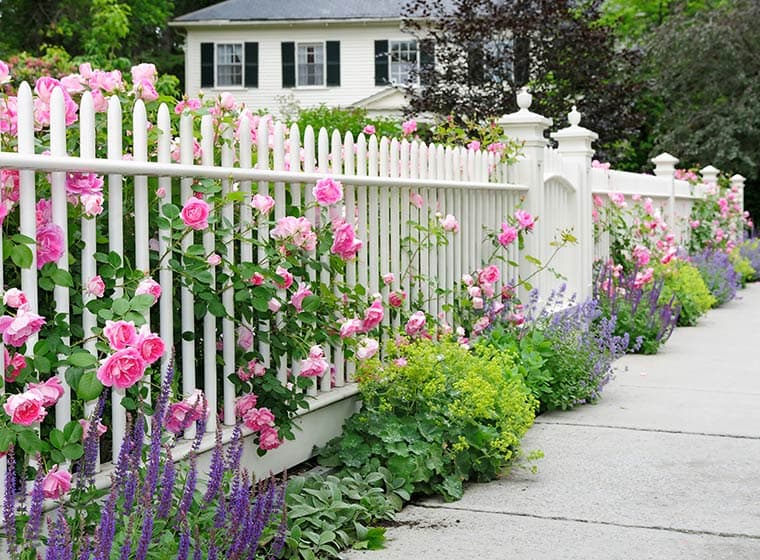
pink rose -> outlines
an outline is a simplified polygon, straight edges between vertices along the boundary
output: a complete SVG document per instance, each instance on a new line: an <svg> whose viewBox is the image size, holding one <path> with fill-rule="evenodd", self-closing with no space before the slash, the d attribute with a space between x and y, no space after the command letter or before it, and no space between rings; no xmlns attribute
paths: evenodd
<svg viewBox="0 0 760 560"><path fill-rule="evenodd" d="M18 310L16 317L4 316L0 317L0 331L3 335L3 343L7 345L18 347L22 346L29 337L39 332L41 328L45 323L45 319L39 315L30 311L28 304L23 304Z"/></svg>
<svg viewBox="0 0 760 560"><path fill-rule="evenodd" d="M202 230L208 228L208 219L210 212L210 207L207 202L192 195L185 203L181 211L180 215L185 225L195 230Z"/></svg>
<svg viewBox="0 0 760 560"><path fill-rule="evenodd" d="M39 270L46 264L50 262L57 262L64 254L64 248L65 242L62 228L56 224L48 223L37 230L37 236L36 240L37 248L37 265Z"/></svg>
<svg viewBox="0 0 760 560"><path fill-rule="evenodd" d="M197 421L200 417L196 408L184 401L170 404L164 419L164 427L169 431L175 434L179 434L189 427L193 422Z"/></svg>
<svg viewBox="0 0 760 560"><path fill-rule="evenodd" d="M43 405L43 400L39 394L28 391L23 393L10 395L3 406L6 413L10 418L12 423L25 426L29 426L42 420L46 415L46 411Z"/></svg>
<svg viewBox="0 0 760 560"><path fill-rule="evenodd" d="M484 302L482 298L480 297L473 297L471 301L472 301L472 305L473 309L480 310L482 310L484 306Z"/></svg>
<svg viewBox="0 0 760 560"><path fill-rule="evenodd" d="M147 325L143 325L138 332L137 338L134 344L141 356L147 364L151 364L158 360L164 354L165 348L165 344L158 334L153 333Z"/></svg>
<svg viewBox="0 0 760 560"><path fill-rule="evenodd" d="M459 224L455 217L451 214L447 214L444 218L441 219L441 225L445 231L453 232L454 233L458 233L460 228Z"/></svg>
<svg viewBox="0 0 760 560"><path fill-rule="evenodd" d="M235 405L235 410L236 416L243 418L249 410L254 409L257 403L257 395L250 393L238 398Z"/></svg>
<svg viewBox="0 0 760 560"><path fill-rule="evenodd" d="M645 247L639 245L633 248L632 254L636 264L640 267L644 266L648 264L650 260L650 251Z"/></svg>
<svg viewBox="0 0 760 560"><path fill-rule="evenodd" d="M490 320L488 316L483 316L474 324L472 330L473 334L478 335L483 333L486 328L490 325Z"/></svg>
<svg viewBox="0 0 760 560"><path fill-rule="evenodd" d="M363 129L363 133L369 135L375 134L376 130L375 126L371 125L366 125Z"/></svg>
<svg viewBox="0 0 760 560"><path fill-rule="evenodd" d="M371 330L381 323L384 317L384 310L381 300L376 299L365 312L362 327L362 331L367 332Z"/></svg>
<svg viewBox="0 0 760 560"><path fill-rule="evenodd" d="M141 81L155 82L157 75L157 71L154 64L146 63L142 63L132 67L131 72L133 83L143 82Z"/></svg>
<svg viewBox="0 0 760 560"><path fill-rule="evenodd" d="M359 341L356 353L356 357L360 360L365 360L370 358L374 356L377 352L379 348L379 344L376 340L369 338L365 337Z"/></svg>
<svg viewBox="0 0 760 560"><path fill-rule="evenodd" d="M6 84L11 81L10 71L8 65L4 61L0 60L0 85Z"/></svg>
<svg viewBox="0 0 760 560"><path fill-rule="evenodd" d="M271 196L267 195L255 194L252 198L251 202L251 206L262 214L266 214L271 211L275 204L275 200Z"/></svg>
<svg viewBox="0 0 760 560"><path fill-rule="evenodd" d="M90 435L91 422L85 419L80 419L79 422L83 429L82 438L83 443ZM95 434L98 438L102 436L107 430L107 426L103 425L99 420L97 426L95 430Z"/></svg>
<svg viewBox="0 0 760 560"><path fill-rule="evenodd" d="M619 208L623 208L627 206L625 199L625 195L622 193L609 193L609 197L613 204ZM646 202L645 207L646 209Z"/></svg>
<svg viewBox="0 0 760 560"><path fill-rule="evenodd" d="M334 236L333 243L331 247L331 252L336 255L345 260L353 259L361 248L363 244L361 240L355 238L354 226L349 223L341 220L337 221L333 224L333 232Z"/></svg>
<svg viewBox="0 0 760 560"><path fill-rule="evenodd" d="M694 220L690 222L690 226L693 230L694 229L698 228L701 224L700 220Z"/></svg>
<svg viewBox="0 0 760 560"><path fill-rule="evenodd" d="M521 229L526 229L524 230L530 231L534 228L535 221L534 217L528 212L524 210L516 210L514 216Z"/></svg>
<svg viewBox="0 0 760 560"><path fill-rule="evenodd" d="M6 371L4 377L6 382L14 382L18 377L23 369L27 367L27 363L24 355L20 353L14 353L11 358L7 348L4 348L4 356L5 360L4 362Z"/></svg>
<svg viewBox="0 0 760 560"><path fill-rule="evenodd" d="M276 428L266 426L261 429L259 436L259 447L263 450L268 450L275 449L283 443L281 439L279 439L278 433Z"/></svg>
<svg viewBox="0 0 760 560"><path fill-rule="evenodd" d="M470 142L465 147L469 150L477 151L481 149L481 144L479 141L475 140Z"/></svg>
<svg viewBox="0 0 760 560"><path fill-rule="evenodd" d="M325 206L329 206L334 204L341 200L343 196L342 184L328 177L318 181L312 191L314 197L319 205Z"/></svg>
<svg viewBox="0 0 760 560"><path fill-rule="evenodd" d="M18 308L27 303L28 303L25 293L17 288L11 288L4 293L3 300L4 305L14 308Z"/></svg>
<svg viewBox="0 0 760 560"><path fill-rule="evenodd" d="M97 275L88 281L86 289L87 293L97 298L103 297L105 289L105 285L101 275Z"/></svg>
<svg viewBox="0 0 760 560"><path fill-rule="evenodd" d="M243 367L239 368L237 372L238 376L241 380L246 381L253 377L263 377L266 373L266 366L254 359L248 362L247 366L244 369Z"/></svg>
<svg viewBox="0 0 760 560"><path fill-rule="evenodd" d="M406 293L402 291L393 291L389 296L389 303L392 307L396 308L400 307L403 303L406 297Z"/></svg>
<svg viewBox="0 0 760 560"><path fill-rule="evenodd" d="M43 492L46 499L60 499L71 490L71 483L72 475L67 471L58 471L58 465L55 465L47 474L43 481Z"/></svg>
<svg viewBox="0 0 760 560"><path fill-rule="evenodd" d="M246 351L250 351L253 347L254 337L253 332L247 327L242 325L238 327L237 338L237 345L241 348Z"/></svg>
<svg viewBox="0 0 760 560"><path fill-rule="evenodd" d="M38 229L47 224L52 222L52 202L48 199L42 198L37 201L36 208L36 223Z"/></svg>
<svg viewBox="0 0 760 560"><path fill-rule="evenodd" d="M142 379L146 368L146 363L137 349L133 348L127 348L117 351L106 358L97 371L97 377L103 385L110 387L114 386L121 389L129 388Z"/></svg>
<svg viewBox="0 0 760 560"><path fill-rule="evenodd" d="M479 283L495 283L499 280L500 276L500 271L496 265L490 265L479 272L478 279Z"/></svg>
<svg viewBox="0 0 760 560"><path fill-rule="evenodd" d="M404 367L407 365L407 361L405 358L401 357L393 360L393 364L397 367L402 368L400 367Z"/></svg>
<svg viewBox="0 0 760 560"><path fill-rule="evenodd" d="M152 295L154 298L154 304L160 297L162 292L160 284L151 278L147 277L140 281L140 282L135 290L135 295Z"/></svg>
<svg viewBox="0 0 760 560"><path fill-rule="evenodd" d="M395 275L392 273L389 273L382 275L383 284L388 285L392 284L395 279Z"/></svg>
<svg viewBox="0 0 760 560"><path fill-rule="evenodd" d="M363 325L363 320L356 318L348 319L343 322L340 328L340 334L341 338L347 338L362 331Z"/></svg>
<svg viewBox="0 0 760 560"><path fill-rule="evenodd" d="M470 286L467 290L469 296L472 297L481 297L482 293L482 291L480 287L476 286Z"/></svg>
<svg viewBox="0 0 760 560"><path fill-rule="evenodd" d="M156 191L156 197L160 199L164 199L166 196L167 192L165 188L163 187L159 187Z"/></svg>
<svg viewBox="0 0 760 560"><path fill-rule="evenodd" d="M254 286L259 286L263 284L265 280L265 278L262 273L256 272L251 276L250 283Z"/></svg>
<svg viewBox="0 0 760 560"><path fill-rule="evenodd" d="M216 253L212 253L207 259L207 263L211 266L218 266L222 261L222 259L220 255Z"/></svg>
<svg viewBox="0 0 760 560"><path fill-rule="evenodd" d="M510 225L505 221L501 226L502 231L497 238L500 245L506 247L516 240L518 236L518 232L516 228Z"/></svg>
<svg viewBox="0 0 760 560"><path fill-rule="evenodd" d="M282 304L276 299L275 298L271 298L268 302L268 308L271 312L275 313L279 311L281 307Z"/></svg>
<svg viewBox="0 0 760 560"><path fill-rule="evenodd" d="M133 90L143 101L149 102L157 100L159 96L154 84L148 81L144 80L135 84Z"/></svg>
<svg viewBox="0 0 760 560"><path fill-rule="evenodd" d="M310 351L309 357L301 361L301 366L299 375L305 377L318 377L323 375L330 367L329 363L325 360L323 350L318 346L313 346Z"/></svg>
<svg viewBox="0 0 760 560"><path fill-rule="evenodd" d="M66 172L66 184L67 194L76 196L89 195L102 195L104 182L103 178L94 173L78 172Z"/></svg>
<svg viewBox="0 0 760 560"><path fill-rule="evenodd" d="M276 286L281 289L287 289L293 284L294 278L292 274L286 269L278 265L275 272L278 277L282 278L282 283L275 282Z"/></svg>
<svg viewBox="0 0 760 560"><path fill-rule="evenodd" d="M402 123L402 131L405 136L409 135L417 131L417 123L413 118Z"/></svg>
<svg viewBox="0 0 760 560"><path fill-rule="evenodd" d="M409 194L410 203L416 207L416 208L421 209L424 203L424 199L423 198L419 193L413 192Z"/></svg>
<svg viewBox="0 0 760 560"><path fill-rule="evenodd" d="M137 331L134 322L121 320L115 321L107 320L102 334L108 339L110 347L114 350L121 350L129 346L134 346L137 342Z"/></svg>
<svg viewBox="0 0 760 560"><path fill-rule="evenodd" d="M310 252L316 248L317 240L316 233L312 231L312 224L307 218L303 217L286 216L278 220L276 226L270 231L270 236L275 239L289 242L299 248Z"/></svg>
<svg viewBox="0 0 760 560"><path fill-rule="evenodd" d="M472 286L474 282L474 280L472 276L468 274L464 274L462 277L462 283L466 286Z"/></svg>
<svg viewBox="0 0 760 560"><path fill-rule="evenodd" d="M243 415L243 422L245 426L254 431L259 431L265 427L274 425L275 417L273 413L267 408L251 408Z"/></svg>
<svg viewBox="0 0 760 560"><path fill-rule="evenodd" d="M416 311L409 319L405 326L405 330L406 334L412 336L419 333L426 323L426 317L423 311Z"/></svg>
<svg viewBox="0 0 760 560"><path fill-rule="evenodd" d="M65 391L58 377L52 377L42 383L29 383L28 387L28 391L38 395L42 401L43 407L48 407L53 405L64 395Z"/></svg>
<svg viewBox="0 0 760 560"><path fill-rule="evenodd" d="M291 298L290 302L299 314L302 310L303 300L307 297L314 294L305 283L300 283L296 292Z"/></svg>
<svg viewBox="0 0 760 560"><path fill-rule="evenodd" d="M489 298L494 296L495 292L494 284L492 283L485 282L481 284L481 287L483 296L487 297Z"/></svg>
<svg viewBox="0 0 760 560"><path fill-rule="evenodd" d="M223 92L220 97L218 102L220 107L226 110L231 110L235 107L236 101L234 97L231 93L227 92Z"/></svg>

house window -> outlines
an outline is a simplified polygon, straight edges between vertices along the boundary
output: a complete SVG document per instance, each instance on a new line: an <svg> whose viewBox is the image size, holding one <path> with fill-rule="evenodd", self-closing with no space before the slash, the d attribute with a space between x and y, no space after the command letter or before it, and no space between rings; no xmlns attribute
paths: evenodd
<svg viewBox="0 0 760 560"><path fill-rule="evenodd" d="M304 86L325 86L325 68L324 43L299 43L297 46L297 84L299 87Z"/></svg>
<svg viewBox="0 0 760 560"><path fill-rule="evenodd" d="M417 79L418 71L418 52L417 43L414 39L407 41L389 41L389 79L391 83L398 84L406 84Z"/></svg>
<svg viewBox="0 0 760 560"><path fill-rule="evenodd" d="M243 45L238 43L236 44L217 44L216 49L216 87L222 87L235 86L239 87L243 85Z"/></svg>

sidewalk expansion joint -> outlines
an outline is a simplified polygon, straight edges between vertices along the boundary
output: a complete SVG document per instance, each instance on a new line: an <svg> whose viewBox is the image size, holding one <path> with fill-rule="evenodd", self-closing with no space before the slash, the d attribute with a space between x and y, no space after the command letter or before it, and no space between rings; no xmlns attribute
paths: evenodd
<svg viewBox="0 0 760 560"><path fill-rule="evenodd" d="M695 436L704 437L711 437L746 440L760 440L760 435L756 436L733 434L722 434L664 429L656 428L644 428L625 426L598 424L592 424L568 422L546 421L537 420L533 423L537 425L547 426L554 425L576 427L624 430L642 432L665 433L670 434Z"/></svg>
<svg viewBox="0 0 760 560"><path fill-rule="evenodd" d="M543 515L519 512L511 512L495 511L476 508L458 507L447 505L435 505L413 502L409 505L425 509L436 509L454 511L500 515L504 516L553 521L560 521L625 528L651 530L701 536L711 536L725 538L740 538L756 540L760 540L760 534L756 535L744 533L739 533L690 529L652 525L645 525L624 523L559 516Z"/></svg>

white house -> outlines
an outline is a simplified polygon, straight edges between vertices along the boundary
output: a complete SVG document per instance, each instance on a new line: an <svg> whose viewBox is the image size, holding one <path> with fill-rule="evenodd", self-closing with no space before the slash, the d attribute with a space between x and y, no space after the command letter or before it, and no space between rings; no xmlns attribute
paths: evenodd
<svg viewBox="0 0 760 560"><path fill-rule="evenodd" d="M332 106L365 107L371 115L398 114L405 105L403 86L417 79L419 66L432 63L432 45L427 41L418 42L413 35L403 32L401 16L405 0L228 0L176 18L170 25L186 29L185 59L186 93L194 97L200 90L209 94L228 90L252 109L263 108L278 112L286 99L290 99L302 107L316 106L322 103Z"/></svg>

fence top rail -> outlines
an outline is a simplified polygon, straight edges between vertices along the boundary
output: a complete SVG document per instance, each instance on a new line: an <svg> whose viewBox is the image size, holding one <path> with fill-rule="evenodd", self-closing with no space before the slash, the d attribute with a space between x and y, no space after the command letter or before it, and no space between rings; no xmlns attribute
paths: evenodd
<svg viewBox="0 0 760 560"><path fill-rule="evenodd" d="M669 199L671 194L662 192L653 192L626 190L617 190L613 191L606 189L593 188L591 192L597 195L607 195L613 193L617 193L625 195L627 197L638 195L642 197L649 197L655 199ZM677 200L698 200L704 198L696 194L691 194L675 193L674 198Z"/></svg>
<svg viewBox="0 0 760 560"><path fill-rule="evenodd" d="M0 152L0 167L39 171L78 172L87 172L108 175L175 177L201 177L213 179L264 182L308 183L316 182L328 175L334 179L348 185L400 187L418 186L442 188L460 188L528 192L528 187L524 185L505 183L406 178L363 175L256 169L201 165L189 165L173 163L143 162L132 160L113 160L97 158L84 158L72 156L56 156L37 154L19 154L15 152Z"/></svg>

